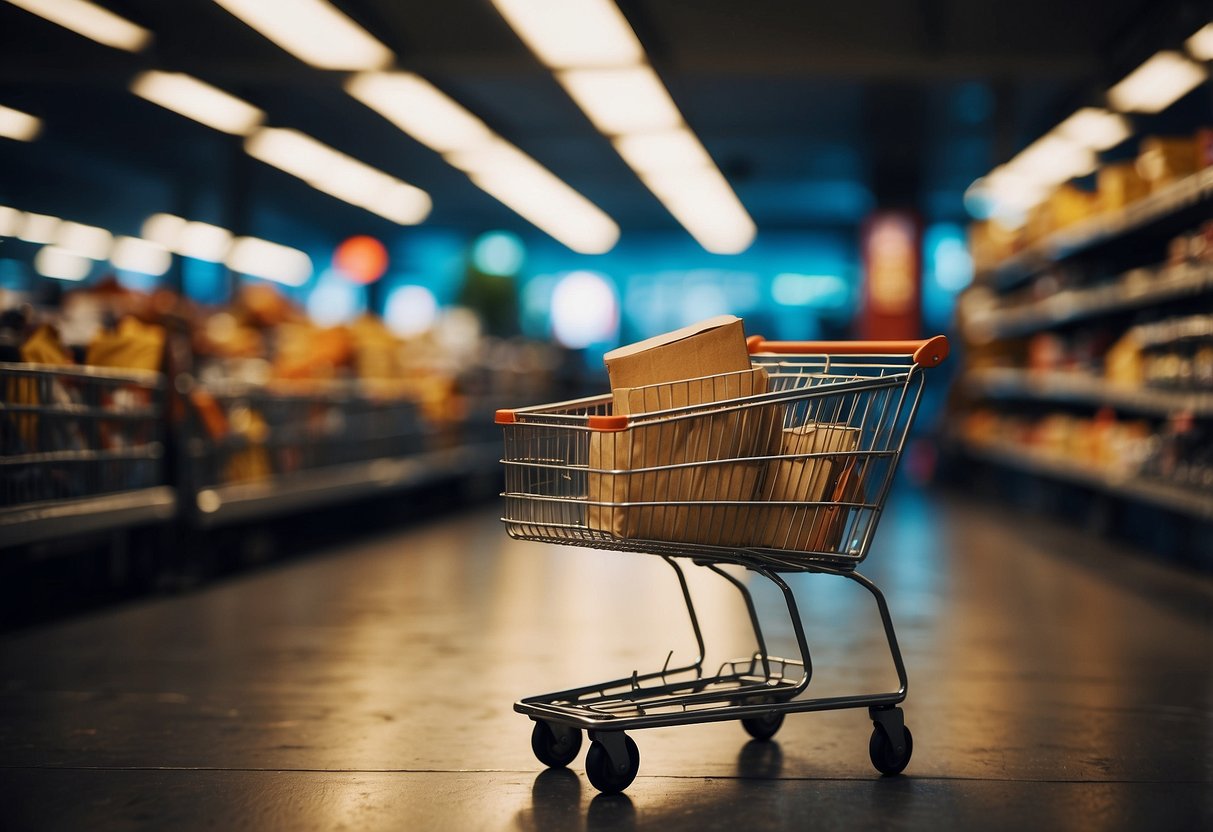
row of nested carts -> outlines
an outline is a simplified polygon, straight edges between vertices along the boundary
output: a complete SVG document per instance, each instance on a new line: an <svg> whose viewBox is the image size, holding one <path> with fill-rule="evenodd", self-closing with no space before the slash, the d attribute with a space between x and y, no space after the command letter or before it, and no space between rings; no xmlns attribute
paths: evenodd
<svg viewBox="0 0 1213 832"><path fill-rule="evenodd" d="M983 472L999 499L1060 515L1069 525L1106 532L1205 569L1213 569L1213 131L1204 130L1192 137L1141 140L1139 156L1097 170L1094 191L1065 185L1015 233L980 223L971 232L977 279L959 305L959 325L965 341L964 367L954 391L950 435L970 471Z"/></svg>
<svg viewBox="0 0 1213 832"><path fill-rule="evenodd" d="M39 322L39 312L10 310L0 377L0 554L6 568L68 554L75 558L123 558L117 579L164 585L195 580L213 567L217 535L382 497L402 500L440 484L492 483L500 453L491 414L520 395L541 400L551 395L561 360L551 347L527 341L485 338L465 321L443 336L400 339L371 318L339 331L319 329L288 313L270 320L249 313L252 302L220 310L183 312L181 299L95 291L79 303L65 303L53 324ZM61 336L79 327L72 308L103 311L90 343L72 349Z"/></svg>

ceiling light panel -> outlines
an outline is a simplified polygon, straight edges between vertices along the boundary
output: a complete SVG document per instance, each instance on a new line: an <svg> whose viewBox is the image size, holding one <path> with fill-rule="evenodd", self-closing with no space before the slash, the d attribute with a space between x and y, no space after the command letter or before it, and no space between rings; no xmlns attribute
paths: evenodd
<svg viewBox="0 0 1213 832"><path fill-rule="evenodd" d="M1128 119L1121 115L1100 108L1088 107L1077 111L1058 126L1057 133L1069 140L1096 151L1109 149L1129 138L1132 132Z"/></svg>
<svg viewBox="0 0 1213 832"><path fill-rule="evenodd" d="M291 286L300 286L307 282L313 271L313 265L307 254L299 250L253 237L237 238L225 260L227 266L235 272L265 279Z"/></svg>
<svg viewBox="0 0 1213 832"><path fill-rule="evenodd" d="M12 4L104 45L132 52L139 52L152 41L152 32L86 0L7 0Z"/></svg>
<svg viewBox="0 0 1213 832"><path fill-rule="evenodd" d="M620 230L613 220L587 199L526 154L504 140L496 139L490 143L475 149L449 154L444 157L449 164L467 173L473 183L546 233L575 251L587 254L606 253L616 244Z"/></svg>
<svg viewBox="0 0 1213 832"><path fill-rule="evenodd" d="M618 226L601 210L529 156L496 135L482 121L425 80L411 73L364 73L350 79L345 88L354 97L382 114L408 135L443 155L448 164L468 174L473 183L546 233L576 251L584 253L602 253L612 248L619 236ZM320 160L307 160L301 167L324 166ZM301 147L295 157L304 160L311 151ZM338 183L347 188L350 182ZM275 154L286 156L285 150Z"/></svg>
<svg viewBox="0 0 1213 832"><path fill-rule="evenodd" d="M1189 54L1198 60L1213 61L1213 23L1208 23L1184 42Z"/></svg>
<svg viewBox="0 0 1213 832"><path fill-rule="evenodd" d="M21 141L33 141L41 131L42 124L40 119L21 111L0 105L0 136Z"/></svg>
<svg viewBox="0 0 1213 832"><path fill-rule="evenodd" d="M608 136L639 132L652 132L675 129L682 124L681 116L665 88L653 70L646 66L616 69L569 70L557 73L557 78L599 131Z"/></svg>
<svg viewBox="0 0 1213 832"><path fill-rule="evenodd" d="M631 27L612 0L493 0L493 4L523 41L544 64L553 69L630 66L642 63L646 56Z"/></svg>
<svg viewBox="0 0 1213 832"><path fill-rule="evenodd" d="M1115 108L1123 112L1159 113L1199 85L1208 77L1208 69L1175 51L1162 51L1153 56L1108 91L1108 99Z"/></svg>
<svg viewBox="0 0 1213 832"><path fill-rule="evenodd" d="M90 273L93 264L91 260L76 253L52 246L45 246L38 251L34 258L34 268L40 274L46 277L71 281L81 281Z"/></svg>
<svg viewBox="0 0 1213 832"><path fill-rule="evenodd" d="M109 258L112 265L117 269L154 276L164 275L171 267L172 256L169 250L162 246L144 239L129 237L119 237L115 242Z"/></svg>
<svg viewBox="0 0 1213 832"><path fill-rule="evenodd" d="M440 153L454 152L485 144L493 140L493 134L481 120L418 75L404 72L366 72L352 77L345 83L346 90L353 97L379 113L417 141Z"/></svg>
<svg viewBox="0 0 1213 832"><path fill-rule="evenodd" d="M213 128L234 135L249 135L264 121L264 112L240 99L184 73L169 73L152 70L139 74L131 84L131 91L142 98Z"/></svg>
<svg viewBox="0 0 1213 832"><path fill-rule="evenodd" d="M296 130L280 128L262 128L245 141L246 151L255 158L300 178L317 189L400 224L418 224L427 217L433 205L426 192L333 149Z"/></svg>
<svg viewBox="0 0 1213 832"><path fill-rule="evenodd" d="M54 216L26 212L23 217L17 236L24 241L50 245L54 242L58 228L62 220Z"/></svg>
<svg viewBox="0 0 1213 832"><path fill-rule="evenodd" d="M218 4L285 50L314 67L330 70L371 70L384 68L394 61L395 55L383 44L326 0L213 0Z"/></svg>
<svg viewBox="0 0 1213 832"><path fill-rule="evenodd" d="M712 161L695 136L686 127L678 127L672 130L653 133L638 133L617 137L613 142L617 150L630 167L639 173L657 172L693 168L712 167Z"/></svg>
<svg viewBox="0 0 1213 832"><path fill-rule="evenodd" d="M642 174L641 178L670 212L707 251L719 254L736 254L748 249L756 234L755 225L727 182L714 166L696 170Z"/></svg>
<svg viewBox="0 0 1213 832"><path fill-rule="evenodd" d="M74 222L63 221L58 224L55 233L55 243L57 247L92 260L106 260L113 245L113 235L106 229Z"/></svg>
<svg viewBox="0 0 1213 832"><path fill-rule="evenodd" d="M1070 179L1091 173L1097 165L1098 159L1092 150L1056 133L1050 133L1034 142L1014 157L1008 165L1013 171L1029 180L1042 185L1058 185Z"/></svg>
<svg viewBox="0 0 1213 832"><path fill-rule="evenodd" d="M23 212L9 206L0 205L0 237L11 237L16 236L24 220L24 216Z"/></svg>

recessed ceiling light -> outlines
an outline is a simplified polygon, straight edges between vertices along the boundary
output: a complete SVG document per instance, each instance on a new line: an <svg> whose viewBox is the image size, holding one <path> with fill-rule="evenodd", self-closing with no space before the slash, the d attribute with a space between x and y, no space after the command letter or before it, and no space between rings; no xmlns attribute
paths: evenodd
<svg viewBox="0 0 1213 832"><path fill-rule="evenodd" d="M326 0L213 0L218 4L285 50L307 63L318 68L332 70L364 70L381 69L393 62L395 55L383 44Z"/></svg>
<svg viewBox="0 0 1213 832"><path fill-rule="evenodd" d="M42 123L38 118L18 110L0 105L0 136L20 141L33 141L41 131Z"/></svg>
<svg viewBox="0 0 1213 832"><path fill-rule="evenodd" d="M644 52L633 31L613 0L493 0L493 4L523 41L544 64L553 69L639 65L644 59Z"/></svg>
<svg viewBox="0 0 1213 832"><path fill-rule="evenodd" d="M404 72L368 72L352 76L345 85L350 95L378 112L414 139L441 154L467 149L491 141L494 135L481 120L418 75Z"/></svg>
<svg viewBox="0 0 1213 832"><path fill-rule="evenodd" d="M257 128L265 118L261 110L234 96L184 73L169 73L152 70L139 74L131 84L131 91L138 96L213 128L234 135L247 135Z"/></svg>
<svg viewBox="0 0 1213 832"><path fill-rule="evenodd" d="M103 8L85 0L8 0L9 2L34 14L104 45L132 52L138 52L148 45L153 37L151 32Z"/></svg>
<svg viewBox="0 0 1213 832"><path fill-rule="evenodd" d="M1206 68L1175 51L1161 51L1149 59L1108 91L1108 99L1115 108L1123 112L1159 113L1200 84L1209 76Z"/></svg>

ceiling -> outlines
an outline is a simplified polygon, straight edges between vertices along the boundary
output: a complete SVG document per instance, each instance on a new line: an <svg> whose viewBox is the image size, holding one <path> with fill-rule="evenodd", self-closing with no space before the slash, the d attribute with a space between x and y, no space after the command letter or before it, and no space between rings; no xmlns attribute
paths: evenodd
<svg viewBox="0 0 1213 832"><path fill-rule="evenodd" d="M760 0L618 0L686 119L726 175L761 230L854 227L875 204L912 206L933 218L962 220L961 195L970 182L1097 94L1161 46L1174 46L1208 19L1208 0L872 0L860 3ZM29 145L0 139L0 201L133 233L147 213L169 211L264 235L402 233L397 226L320 193L242 154L239 141L136 98L126 88L136 72L151 67L189 72L266 110L270 125L294 127L430 192L435 206L427 225L469 230L531 227L469 182L466 177L342 91L343 73L314 71L208 0L101 0L101 4L154 31L154 45L137 56L107 48L0 1L0 101L44 118L44 136ZM678 231L677 225L486 0L332 0L397 54L399 67L419 72L593 201L629 231Z"/></svg>

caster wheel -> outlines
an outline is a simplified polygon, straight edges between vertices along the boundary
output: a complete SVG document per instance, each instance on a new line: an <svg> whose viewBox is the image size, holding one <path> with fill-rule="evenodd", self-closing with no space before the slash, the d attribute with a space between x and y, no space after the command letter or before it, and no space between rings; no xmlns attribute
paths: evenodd
<svg viewBox="0 0 1213 832"><path fill-rule="evenodd" d="M784 722L784 713L774 713L767 715L742 719L741 723L746 732L753 738L757 740L768 740L776 734Z"/></svg>
<svg viewBox="0 0 1213 832"><path fill-rule="evenodd" d="M871 761L876 769L884 775L896 775L901 773L906 767L911 758L913 747L912 735L908 727L904 728L905 746L903 753L899 756L895 751L893 745L883 727L878 725L874 728L869 745L869 752Z"/></svg>
<svg viewBox="0 0 1213 832"><path fill-rule="evenodd" d="M532 734L531 742L532 750L538 760L545 765L552 768L565 767L576 758L582 743L582 733L578 730L568 730L558 738L556 734L548 724L542 721L536 721Z"/></svg>
<svg viewBox="0 0 1213 832"><path fill-rule="evenodd" d="M627 753L627 764L625 769L621 771L613 766L605 746L599 741L592 742L586 756L585 767L587 776L593 786L604 794L616 794L625 790L634 780L639 770L640 756L635 742L629 737L625 736L624 741Z"/></svg>

